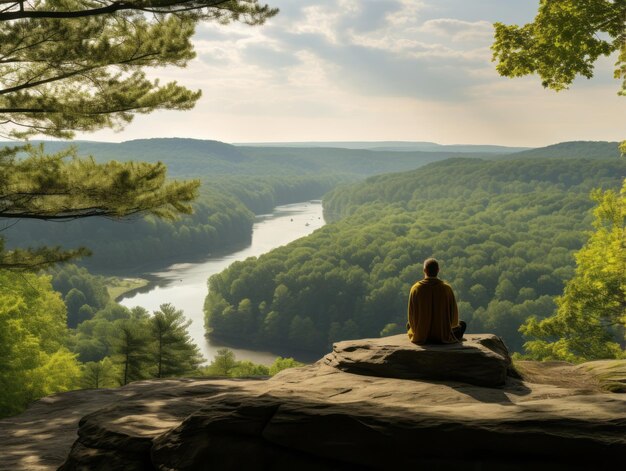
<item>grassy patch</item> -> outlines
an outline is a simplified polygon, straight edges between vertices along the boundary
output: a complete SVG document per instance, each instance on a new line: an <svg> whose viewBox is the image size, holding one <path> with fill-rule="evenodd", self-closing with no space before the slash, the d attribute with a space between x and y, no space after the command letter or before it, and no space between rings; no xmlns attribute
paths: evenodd
<svg viewBox="0 0 626 471"><path fill-rule="evenodd" d="M107 277L106 282L107 289L111 299L116 299L126 293L133 290L146 286L150 282L144 279L138 278L129 278Z"/></svg>

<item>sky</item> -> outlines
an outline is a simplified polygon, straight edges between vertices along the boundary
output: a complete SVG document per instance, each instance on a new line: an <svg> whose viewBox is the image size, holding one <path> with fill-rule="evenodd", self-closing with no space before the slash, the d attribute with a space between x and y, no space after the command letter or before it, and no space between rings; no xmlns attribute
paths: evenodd
<svg viewBox="0 0 626 471"><path fill-rule="evenodd" d="M107 130L77 136L81 139L115 141L155 137L187 137L232 142L389 141L426 141L444 144L492 144L516 146L540 146L570 140L623 140L626 129L626 99L616 96L621 83L613 78L613 58L603 58L597 65L594 79L578 79L569 90L558 93L543 89L537 77L511 79L499 77L491 60L494 21L522 24L533 20L539 0L269 0L270 5L282 10L263 26L201 24L194 38L197 57L185 68L158 69L153 76L176 81L192 89L202 89L203 96L191 112L160 111L138 117L120 133Z"/></svg>

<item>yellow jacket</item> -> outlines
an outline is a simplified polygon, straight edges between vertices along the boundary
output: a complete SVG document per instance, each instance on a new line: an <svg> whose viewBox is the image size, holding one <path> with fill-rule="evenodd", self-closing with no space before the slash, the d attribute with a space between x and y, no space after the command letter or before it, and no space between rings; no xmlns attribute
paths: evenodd
<svg viewBox="0 0 626 471"><path fill-rule="evenodd" d="M408 308L408 335L411 341L416 344L433 343L453 343L457 341L452 332L452 328L459 324L458 309L452 288L437 277L427 277L412 286L409 297Z"/></svg>

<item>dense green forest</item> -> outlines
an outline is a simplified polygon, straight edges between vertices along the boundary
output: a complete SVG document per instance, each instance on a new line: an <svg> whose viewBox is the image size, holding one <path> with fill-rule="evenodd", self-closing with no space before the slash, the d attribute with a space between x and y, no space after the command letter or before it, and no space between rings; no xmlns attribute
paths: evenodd
<svg viewBox="0 0 626 471"><path fill-rule="evenodd" d="M139 270L144 266L165 264L175 258L195 257L222 250L235 244L249 241L255 214L268 213L277 205L319 198L343 179L337 176L310 176L297 177L227 177L217 178L205 184L201 190L201 196L194 205L194 213L174 221L149 217L129 220L89 219L52 223L44 221L22 221L10 227L4 232L7 248L48 245L70 248L84 246L92 249L92 256L81 262L95 272L107 271L119 272L129 268Z"/></svg>
<svg viewBox="0 0 626 471"><path fill-rule="evenodd" d="M422 260L434 254L443 262L442 276L452 284L471 331L487 330L503 335L510 348L519 351L523 341L517 328L532 315L541 320L555 311L555 298L574 273L573 253L581 247L591 226L592 188L617 188L626 169L622 161L614 160L531 160L503 161L468 158L436 162L408 172L370 177L365 182L348 183L355 175L225 176L206 179L194 214L173 222L151 218L121 222L90 220L32 225L23 221L3 232L11 240L27 245L50 243L52 233L65 246L87 245L95 250L94 260L103 268L122 261L136 266L155 257L183 256L196 250L217 251L224 244L248 237L254 214L268 211L277 204L312 198L334 188L324 199L326 218L333 222L312 235L260 257L239 262L210 280L210 294L206 302L207 325L214 337L279 351L324 353L332 341L357 337L385 335L404 331L406 295L410 284L420 277ZM111 302L104 278L75 265L61 265L49 270L47 275L0 272L0 347L0 417L21 411L32 400L55 392L84 387L113 387L136 379L188 374L237 376L266 375L298 363L280 358L271 368L235 360L230 352L222 351L210 366L200 367L198 353L187 334L183 313L168 305L151 314L140 308L130 310Z"/></svg>
<svg viewBox="0 0 626 471"><path fill-rule="evenodd" d="M285 149L238 147L219 142L189 139L146 139L117 144L80 141L75 144L80 155L90 154L99 162L140 160L150 162L160 161L168 165L168 175L179 178L199 178L202 182L200 197L194 205L194 213L174 221L150 217L132 220L89 219L54 223L26 219L4 229L5 248L56 246L68 249L83 246L92 250L92 256L78 262L97 272L127 272L129 268L137 272L159 265L166 265L173 259L179 260L223 250L229 246L247 242L250 238L254 215L271 212L275 206L318 198L341 182L351 181L382 172L415 168L426 163L459 154L444 152L375 152L364 150L332 149ZM63 141L45 142L47 152L59 151L67 146Z"/></svg>
<svg viewBox="0 0 626 471"><path fill-rule="evenodd" d="M510 154L498 156L497 159L528 159L532 158L553 159L569 159L573 158L594 159L620 159L619 142L593 141L572 141L559 143L540 148L527 150Z"/></svg>
<svg viewBox="0 0 626 471"><path fill-rule="evenodd" d="M128 161L137 159L151 162L162 161L168 165L168 173L174 177L199 178L203 181L200 197L194 206L195 213L176 221L148 218L129 221L116 221L97 219L70 221L52 224L40 221L22 221L4 230L6 248L49 246L60 246L64 248L87 247L94 253L80 263L97 272L126 272L130 268L137 271L157 265L166 265L169 261L222 250L230 245L247 242L250 238L254 215L269 212L277 205L319 198L339 183L358 180L370 175L417 168L428 163L458 156L495 158L532 157L543 151L542 158L569 158L588 153L595 158L616 154L614 144L602 142L563 143L543 149L504 154L488 151L488 146L458 147L462 150L484 149L483 153L449 151L455 146L440 146L445 150L400 152L360 149L234 146L222 142L188 139L147 139L124 142L119 144L82 141L75 143L80 154L92 154L97 161L119 160ZM60 140L44 144L48 152L57 151L68 145Z"/></svg>
<svg viewBox="0 0 626 471"><path fill-rule="evenodd" d="M435 255L442 263L442 277L450 283L458 296L461 317L469 322L469 332L488 331L500 334L512 350L520 352L523 340L517 329L530 316L546 317L555 311L555 299L574 272L574 252L582 246L591 227L592 188L619 188L626 166L620 160L548 160L486 161L475 159L453 159L431 164L414 171L371 177L364 182L339 187L323 198L327 219L335 221L309 236L260 257L237 263L209 280L210 289L205 305L207 331L214 337L266 348L325 352L334 340L376 336L405 331L406 301L410 285L421 277L423 259Z"/></svg>

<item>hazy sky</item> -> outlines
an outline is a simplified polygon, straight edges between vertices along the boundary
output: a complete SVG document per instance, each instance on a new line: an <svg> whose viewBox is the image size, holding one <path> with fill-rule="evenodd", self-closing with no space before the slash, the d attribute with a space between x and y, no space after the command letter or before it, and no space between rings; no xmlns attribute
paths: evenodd
<svg viewBox="0 0 626 471"><path fill-rule="evenodd" d="M533 19L539 1L535 0L274 0L269 3L282 9L280 14L262 27L205 24L199 27L195 39L197 58L185 69L160 69L157 75L165 80L176 80L191 88L203 90L203 96L194 110L185 112L160 112L139 116L121 133L104 131L79 137L88 139L117 141L149 137L190 137L231 142L384 140L433 141L446 144L461 143L537 146L568 140L620 140L626 137L626 99L616 96L620 83L612 77L615 58L607 58L597 65L595 78L578 80L570 90L559 93L543 90L537 77L511 80L499 77L491 60L492 22L523 23Z"/></svg>

